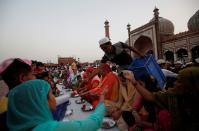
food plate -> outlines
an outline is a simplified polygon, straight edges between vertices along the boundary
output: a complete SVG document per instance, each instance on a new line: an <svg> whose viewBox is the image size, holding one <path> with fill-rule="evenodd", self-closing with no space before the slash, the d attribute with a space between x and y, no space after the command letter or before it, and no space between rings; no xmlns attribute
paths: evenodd
<svg viewBox="0 0 199 131"><path fill-rule="evenodd" d="M79 95L77 91L73 91L72 93L71 91L71 97L79 97Z"/></svg>
<svg viewBox="0 0 199 131"><path fill-rule="evenodd" d="M81 107L82 111L87 112L88 111L92 111L94 109L92 105L84 104L83 103L82 109Z"/></svg>
<svg viewBox="0 0 199 131"><path fill-rule="evenodd" d="M71 89L67 88L69 89L63 89L67 92L72 91L72 89Z"/></svg>
<svg viewBox="0 0 199 131"><path fill-rule="evenodd" d="M76 98L74 97L79 97L79 94L76 94L72 95L71 93L71 97Z"/></svg>
<svg viewBox="0 0 199 131"><path fill-rule="evenodd" d="M79 94L75 91L74 90L71 94L71 97L79 97Z"/></svg>
<svg viewBox="0 0 199 131"><path fill-rule="evenodd" d="M61 96L65 93L61 92L59 93L54 94L55 97Z"/></svg>
<svg viewBox="0 0 199 131"><path fill-rule="evenodd" d="M81 104L85 103L85 100L83 99L77 99L79 100L75 100L76 105L77 104Z"/></svg>
<svg viewBox="0 0 199 131"><path fill-rule="evenodd" d="M108 117L105 117L103 120L101 128L107 129L112 128L114 127L116 123L115 122L112 118Z"/></svg>

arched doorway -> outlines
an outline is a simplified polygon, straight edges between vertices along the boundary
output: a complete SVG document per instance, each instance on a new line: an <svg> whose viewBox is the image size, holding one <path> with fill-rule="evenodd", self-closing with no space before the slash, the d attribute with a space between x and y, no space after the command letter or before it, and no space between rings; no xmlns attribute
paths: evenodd
<svg viewBox="0 0 199 131"><path fill-rule="evenodd" d="M135 41L134 46L140 53L144 54L148 53L153 54L153 46L152 41L149 37L143 36L141 36ZM134 56L136 56L138 55L134 53Z"/></svg>
<svg viewBox="0 0 199 131"><path fill-rule="evenodd" d="M184 63L188 61L188 51L185 49L180 49L176 52L177 56L177 60L180 60L184 62Z"/></svg>
<svg viewBox="0 0 199 131"><path fill-rule="evenodd" d="M166 51L164 55L165 55L166 60L172 62L173 64L174 60L174 53L171 51Z"/></svg>
<svg viewBox="0 0 199 131"><path fill-rule="evenodd" d="M195 47L191 49L192 59L194 59L199 58L199 46L195 46Z"/></svg>

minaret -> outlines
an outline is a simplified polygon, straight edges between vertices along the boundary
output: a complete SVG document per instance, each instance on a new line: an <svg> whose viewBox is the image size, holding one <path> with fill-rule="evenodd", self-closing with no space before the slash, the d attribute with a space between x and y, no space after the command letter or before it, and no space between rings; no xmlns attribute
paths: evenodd
<svg viewBox="0 0 199 131"><path fill-rule="evenodd" d="M159 9L155 7L154 11L153 9L155 22L156 37L157 39L156 38L157 46L157 58L160 59L163 57L162 50L162 46L160 40L159 25Z"/></svg>
<svg viewBox="0 0 199 131"><path fill-rule="evenodd" d="M128 22L127 26L128 36L128 45L131 46L130 31L131 27L131 26ZM130 54L131 56L131 52L130 50Z"/></svg>
<svg viewBox="0 0 199 131"><path fill-rule="evenodd" d="M109 27L109 23L107 19L104 23L105 24L104 28L105 26L105 37L108 37L110 40Z"/></svg>
<svg viewBox="0 0 199 131"><path fill-rule="evenodd" d="M131 45L130 36L130 32L131 26L128 22L127 26L128 36L128 43L130 47Z"/></svg>

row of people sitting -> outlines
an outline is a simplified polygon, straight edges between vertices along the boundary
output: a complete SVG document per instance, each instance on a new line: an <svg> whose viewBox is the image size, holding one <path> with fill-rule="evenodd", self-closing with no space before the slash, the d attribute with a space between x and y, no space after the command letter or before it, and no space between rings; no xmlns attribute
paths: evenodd
<svg viewBox="0 0 199 131"><path fill-rule="evenodd" d="M46 129L57 130L78 130L82 129L91 130L97 130L101 125L104 114L112 117L115 119L120 130L130 129L131 130L139 129L144 130L199 130L199 123L198 119L199 115L198 110L199 96L198 98L199 88L198 80L199 76L199 67L192 67L184 69L180 72L177 78L177 81L174 87L166 91L159 91L156 80L151 76L144 76L139 80L134 79L132 72L125 71L117 76L113 73L108 65L102 64L100 67L102 78L97 87L92 87L92 89L86 91L82 96L88 97L94 106L97 105L94 113L85 120L80 121L60 122L53 121L52 115L50 112L55 109L56 104L49 84L44 81L34 80L34 76L32 73L31 67L29 62L19 59L15 59L9 62L9 66L5 68L1 68L1 75L3 79L8 85L11 90L8 96L8 111L6 115L1 114L1 118L7 115L7 124L10 130L42 130ZM0 125L6 125L4 118Z"/></svg>
<svg viewBox="0 0 199 131"><path fill-rule="evenodd" d="M8 130L18 131L25 130L31 130L35 131L48 130L54 131L63 130L68 130L72 131L77 130L82 130L95 131L100 128L104 115L105 110L104 101L104 92L99 98L100 102L93 113L85 120L80 120L65 122L58 122L54 120L53 121L52 112L56 110L56 105L55 96L53 95L51 86L48 80L37 80L31 66L31 61L17 58L15 59L10 59L3 62L0 66L0 73L3 79L8 86L9 92L7 95L0 98L0 102L1 108L5 107L0 113L0 129L5 131ZM89 126L92 125L92 127Z"/></svg>
<svg viewBox="0 0 199 131"><path fill-rule="evenodd" d="M113 117L116 120L118 128L121 130L137 130L158 130L162 131L179 130L199 130L199 120L198 122L199 113L197 113L198 108L197 104L199 99L198 95L199 91L199 84L197 79L199 74L199 67L189 67L184 69L180 71L179 75L177 76L177 80L173 87L166 90L161 90L158 86L156 79L152 76L146 74L142 76L139 80L135 80L132 72L128 71L123 71L117 75L113 73L108 65L102 64L100 68L100 73L102 77L97 87L89 88L84 92L80 92L81 96L91 103L92 103L95 108L98 102L98 97L102 91L106 89L108 90L107 95L105 99L105 104L107 108L105 115Z"/></svg>

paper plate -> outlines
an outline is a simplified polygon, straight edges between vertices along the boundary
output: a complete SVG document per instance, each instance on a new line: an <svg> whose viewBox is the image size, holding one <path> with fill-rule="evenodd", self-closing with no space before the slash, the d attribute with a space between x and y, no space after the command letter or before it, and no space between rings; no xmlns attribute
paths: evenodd
<svg viewBox="0 0 199 131"><path fill-rule="evenodd" d="M76 105L77 104L81 104L85 103L85 100L83 99L77 99L79 100L75 100Z"/></svg>
<svg viewBox="0 0 199 131"><path fill-rule="evenodd" d="M72 89L65 89L63 90L67 92L72 91Z"/></svg>
<svg viewBox="0 0 199 131"><path fill-rule="evenodd" d="M62 92L58 93L60 94L56 94L53 96L58 97L64 95L64 93Z"/></svg>
<svg viewBox="0 0 199 131"><path fill-rule="evenodd" d="M87 112L88 111L92 111L94 109L92 105L88 105L84 104L81 109L83 110L81 111ZM85 105L85 106L84 107L84 105Z"/></svg>
<svg viewBox="0 0 199 131"><path fill-rule="evenodd" d="M109 117L105 117L103 120L101 128L107 129L112 128L114 127L116 123L113 119Z"/></svg>
<svg viewBox="0 0 199 131"><path fill-rule="evenodd" d="M71 95L71 97L76 98L74 97L79 97L79 94L74 94L76 95Z"/></svg>

